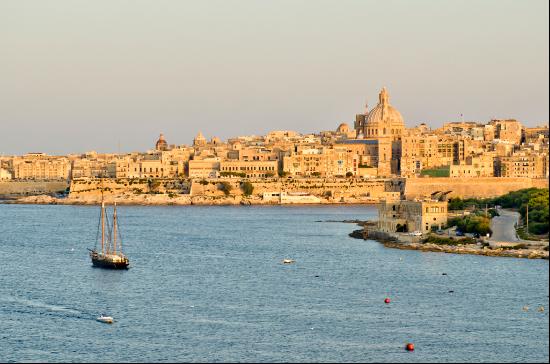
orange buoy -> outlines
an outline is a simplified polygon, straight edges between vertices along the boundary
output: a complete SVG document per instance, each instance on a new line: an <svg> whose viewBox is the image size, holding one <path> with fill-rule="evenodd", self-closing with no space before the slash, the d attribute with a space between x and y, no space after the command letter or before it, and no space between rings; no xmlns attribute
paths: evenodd
<svg viewBox="0 0 550 364"><path fill-rule="evenodd" d="M385 298L384 302L387 304L389 304L391 302L390 298Z"/></svg>
<svg viewBox="0 0 550 364"><path fill-rule="evenodd" d="M414 344L410 343L407 343L406 346L406 350L409 351L414 351Z"/></svg>

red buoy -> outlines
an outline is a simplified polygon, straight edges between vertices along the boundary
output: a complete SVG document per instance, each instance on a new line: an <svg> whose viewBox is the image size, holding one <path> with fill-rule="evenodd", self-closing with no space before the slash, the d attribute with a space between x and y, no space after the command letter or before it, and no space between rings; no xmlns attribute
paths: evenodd
<svg viewBox="0 0 550 364"><path fill-rule="evenodd" d="M387 304L389 304L391 302L390 298L385 298L384 302Z"/></svg>
<svg viewBox="0 0 550 364"><path fill-rule="evenodd" d="M410 343L407 343L406 348L407 351L414 351L414 344Z"/></svg>

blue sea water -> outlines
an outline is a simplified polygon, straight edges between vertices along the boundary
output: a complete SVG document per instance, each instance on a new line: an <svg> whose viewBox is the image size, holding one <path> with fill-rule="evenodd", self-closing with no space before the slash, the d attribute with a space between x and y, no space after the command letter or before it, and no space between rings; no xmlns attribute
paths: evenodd
<svg viewBox="0 0 550 364"><path fill-rule="evenodd" d="M370 206L254 207L119 207L119 213L125 251L132 261L129 271L114 271L92 268L86 248L94 246L99 211L96 206L0 205L0 361L31 361L104 361L283 362L287 361L356 362L549 362L549 274L548 261L434 253L388 249L375 242L352 239L347 234L358 227L353 224L317 221L375 218L376 210ZM113 316L117 322L110 326L94 320L102 312ZM405 343L414 342L416 349L413 353L404 351ZM282 265L282 258L296 259L296 264ZM383 303L386 296L393 300L389 305Z"/></svg>

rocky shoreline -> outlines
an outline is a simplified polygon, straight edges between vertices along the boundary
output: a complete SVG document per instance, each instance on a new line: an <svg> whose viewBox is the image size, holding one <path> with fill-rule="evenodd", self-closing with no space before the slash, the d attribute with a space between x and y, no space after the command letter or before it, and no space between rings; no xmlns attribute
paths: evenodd
<svg viewBox="0 0 550 364"><path fill-rule="evenodd" d="M493 248L485 246L481 246L476 244L450 245L416 242L410 242L400 241L396 238L370 232L367 227L362 229L355 230L349 234L350 237L358 239L369 240L374 240L380 243L387 248L406 250L415 250L429 252L435 252L455 254L464 254L488 256L521 258L534 259L549 259L549 252L541 249L515 249ZM376 223L374 222L364 222L359 226L369 226L373 227Z"/></svg>
<svg viewBox="0 0 550 364"><path fill-rule="evenodd" d="M106 194L103 199L107 204L111 204L115 202L120 205L135 206L161 206L165 205L186 206L194 205L205 206L223 206L252 205L279 205L279 203L270 201L265 201L258 197L244 197L240 195L232 196L226 196L182 195L172 196L164 194L118 195ZM0 200L0 203L7 204L31 204L54 205L97 205L101 203L101 198L99 195L95 196L56 197L49 195L33 195L21 197ZM303 203L283 204L286 205L328 205L351 204L371 205L375 202L366 202L362 200L349 199L341 201L322 199L320 203Z"/></svg>

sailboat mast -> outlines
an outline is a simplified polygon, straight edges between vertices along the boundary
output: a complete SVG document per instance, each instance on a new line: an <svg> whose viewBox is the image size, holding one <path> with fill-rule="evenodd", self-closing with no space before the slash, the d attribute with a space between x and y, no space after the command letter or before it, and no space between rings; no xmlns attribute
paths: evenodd
<svg viewBox="0 0 550 364"><path fill-rule="evenodd" d="M101 236L101 246L102 254L104 254L104 250L105 234L105 223L104 219L105 211L104 203L102 200L101 209L101 227L102 231Z"/></svg>
<svg viewBox="0 0 550 364"><path fill-rule="evenodd" d="M114 250L114 254L116 254L116 248L117 230L117 218L116 205L116 201L114 204L113 223L113 236Z"/></svg>

